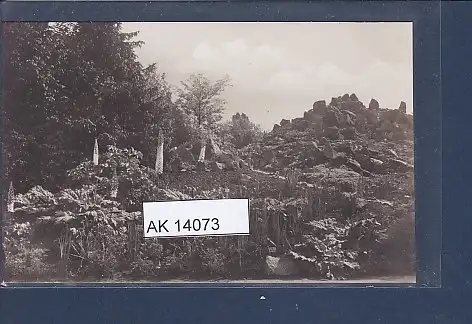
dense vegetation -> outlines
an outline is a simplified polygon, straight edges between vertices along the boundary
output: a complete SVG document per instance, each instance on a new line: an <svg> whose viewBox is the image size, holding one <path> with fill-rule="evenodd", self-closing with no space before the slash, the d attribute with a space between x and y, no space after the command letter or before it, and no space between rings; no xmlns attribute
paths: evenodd
<svg viewBox="0 0 472 324"><path fill-rule="evenodd" d="M15 207L3 224L7 261L7 275L16 280L106 280L190 278L205 279L230 278L264 278L268 276L343 278L362 275L414 273L414 210L412 117L406 114L403 102L398 110L383 110L374 99L367 108L353 95L334 98L329 105L320 100L301 118L283 121L265 134L243 113L236 113L229 122L222 120L225 103L221 95L231 82L227 75L213 82L201 74L193 74L174 91L154 65L142 66L133 49L143 44L135 40L137 33L122 33L120 24L102 23L55 24L39 23L7 23L4 27L5 79L3 120L4 148L3 194ZM165 239L143 239L142 201L238 197L251 198L250 236ZM91 157L98 147L97 162Z"/></svg>

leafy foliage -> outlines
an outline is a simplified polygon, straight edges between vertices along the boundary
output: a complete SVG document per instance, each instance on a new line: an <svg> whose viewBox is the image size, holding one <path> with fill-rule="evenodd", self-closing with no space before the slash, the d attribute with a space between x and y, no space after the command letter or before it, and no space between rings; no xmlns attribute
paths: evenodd
<svg viewBox="0 0 472 324"><path fill-rule="evenodd" d="M222 114L224 110L225 100L220 97L221 93L229 86L229 77L226 77L215 82L212 82L202 74L193 74L185 81L181 82L181 88L178 89L178 97L177 104L190 116L192 116L196 125L196 129L200 129L202 127L206 129L212 129L218 121L222 120Z"/></svg>
<svg viewBox="0 0 472 324"><path fill-rule="evenodd" d="M5 84L5 101L4 120L6 176L12 179L15 187L21 192L37 184L52 190L59 189L66 176L64 171L72 168L84 160L84 154L92 155L94 139L98 138L100 146L117 145L124 147L134 146L144 154L144 160L149 166L154 160L159 126L165 131L165 136L172 137L176 132L175 127L184 127L170 122L176 109L171 99L171 92L164 75L158 72L155 65L144 67L138 62L134 49L143 43L132 40L138 33L122 33L120 23L5 23L5 72L9 82Z"/></svg>
<svg viewBox="0 0 472 324"><path fill-rule="evenodd" d="M53 265L47 262L47 249L39 246L39 247L31 243L31 225L28 221L24 223L17 223L3 227L5 233L4 244L6 248L6 259L7 261L5 271L8 276L17 276L25 279L38 280L49 277L54 276L55 273Z"/></svg>
<svg viewBox="0 0 472 324"><path fill-rule="evenodd" d="M230 141L235 148L240 149L250 144L255 143L261 140L263 133L259 126L250 121L248 117L245 113L240 113L238 112L232 116L231 120L222 127L219 132L219 137L228 137L227 141Z"/></svg>

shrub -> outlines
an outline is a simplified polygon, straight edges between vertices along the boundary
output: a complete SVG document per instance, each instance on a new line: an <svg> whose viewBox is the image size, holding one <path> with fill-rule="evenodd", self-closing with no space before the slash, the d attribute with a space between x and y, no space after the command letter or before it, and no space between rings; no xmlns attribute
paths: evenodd
<svg viewBox="0 0 472 324"><path fill-rule="evenodd" d="M31 226L29 222L24 223L18 223L11 225L5 226L5 240L4 238L6 260L5 271L7 278L12 279L22 279L20 280L30 279L34 281L53 276L54 272L54 267L47 262L47 250L43 248L35 246L31 244Z"/></svg>
<svg viewBox="0 0 472 324"><path fill-rule="evenodd" d="M95 166L90 162L85 162L68 172L68 183L75 188L79 188L85 185L91 184L95 186L97 193L107 197L111 197L114 170L116 170L118 185L118 195L117 200L123 209L129 211L138 211L142 209L141 201L149 200L158 189L161 179L157 173L152 169L141 165L142 154L134 149L120 149L113 146L108 146L107 151L102 157L99 165Z"/></svg>
<svg viewBox="0 0 472 324"><path fill-rule="evenodd" d="M54 265L47 262L47 250L31 246L20 246L15 253L6 252L5 276L10 280L26 280L39 281L54 277L55 272Z"/></svg>
<svg viewBox="0 0 472 324"><path fill-rule="evenodd" d="M295 245L291 254L294 258L305 263L305 271L309 274L319 277L330 279L347 277L362 269L361 264L366 263L366 258L370 258L377 246L381 241L383 237L380 223L371 218L363 219L359 221L339 221L333 218L328 218L312 222L309 223L312 228L311 233L303 235L302 243Z"/></svg>

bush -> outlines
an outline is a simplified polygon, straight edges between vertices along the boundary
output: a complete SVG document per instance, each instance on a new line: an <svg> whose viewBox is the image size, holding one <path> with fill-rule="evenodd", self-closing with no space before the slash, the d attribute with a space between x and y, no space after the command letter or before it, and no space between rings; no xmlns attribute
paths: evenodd
<svg viewBox="0 0 472 324"><path fill-rule="evenodd" d="M101 158L101 163L96 166L91 162L85 162L68 172L68 183L74 188L79 188L85 185L90 184L95 185L97 193L107 197L111 196L113 182L117 180L118 186L117 200L120 204L121 208L128 211L138 211L142 209L141 201L150 200L158 189L161 180L158 174L152 169L141 165L142 154L134 149L120 149L113 146L108 146L107 151ZM114 171L116 170L117 179L113 179Z"/></svg>
<svg viewBox="0 0 472 324"><path fill-rule="evenodd" d="M303 235L302 242L296 245L291 253L294 258L306 264L304 268L308 274L328 279L345 278L361 270L361 264L366 263L365 259L370 257L382 238L381 232L381 225L373 219L369 218L358 221L340 221L333 218L327 218L317 221L313 221L309 223L312 227L311 234L307 234Z"/></svg>
<svg viewBox="0 0 472 324"><path fill-rule="evenodd" d="M24 280L29 279L35 281L54 276L54 267L47 262L47 250L43 248L37 247L31 244L31 225L28 223L18 223L4 227L6 233L4 241L5 247L6 264L5 267L5 276L10 279L18 279Z"/></svg>
<svg viewBox="0 0 472 324"><path fill-rule="evenodd" d="M6 252L6 257L5 274L8 280L26 280L37 281L48 280L54 277L55 273L54 265L51 264L46 261L47 255L47 250L30 246L24 246L19 248L18 248L16 253L12 253Z"/></svg>

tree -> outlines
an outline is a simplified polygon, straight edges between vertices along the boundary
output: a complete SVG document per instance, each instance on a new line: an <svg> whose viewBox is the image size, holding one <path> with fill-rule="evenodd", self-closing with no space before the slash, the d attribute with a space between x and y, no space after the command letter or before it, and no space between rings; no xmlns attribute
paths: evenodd
<svg viewBox="0 0 472 324"><path fill-rule="evenodd" d="M228 76L214 82L212 82L202 74L192 74L189 78L181 83L181 87L177 91L178 98L177 103L186 114L193 117L196 129L204 128L207 129L213 129L217 122L221 121L226 102L221 96L222 92L230 85L230 80Z"/></svg>
<svg viewBox="0 0 472 324"><path fill-rule="evenodd" d="M96 137L103 148L110 144L126 147L134 147L146 154L144 159L149 166L154 162L159 126L170 133L171 125L163 125L175 108L172 102L170 89L163 74L159 74L155 66L143 67L136 57L135 48L143 44L133 40L138 33L123 33L119 23L21 23L5 23L4 32L5 77L9 81L4 84L4 108L3 113L4 157L7 181L13 180L15 186L20 192L38 184L52 190L59 189L65 178L65 172L90 157Z"/></svg>
<svg viewBox="0 0 472 324"><path fill-rule="evenodd" d="M249 120L248 116L244 113L239 114L239 112L232 116L229 128L230 133L232 138L232 142L236 148L241 148L255 142L261 138L262 134L260 127Z"/></svg>
<svg viewBox="0 0 472 324"><path fill-rule="evenodd" d="M51 139L42 137L47 131L57 134L59 131L49 113L54 110L53 102L49 95L51 86L54 80L48 71L53 64L52 60L56 57L55 53L59 51L54 34L49 28L47 23L4 23L4 79L8 81L3 84L4 103L2 111L3 154L3 170L4 184L8 184L12 179L15 187L20 191L31 186L43 167L37 159L42 153L40 149L45 143L56 143L61 140L57 137Z"/></svg>

